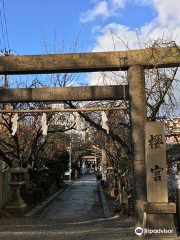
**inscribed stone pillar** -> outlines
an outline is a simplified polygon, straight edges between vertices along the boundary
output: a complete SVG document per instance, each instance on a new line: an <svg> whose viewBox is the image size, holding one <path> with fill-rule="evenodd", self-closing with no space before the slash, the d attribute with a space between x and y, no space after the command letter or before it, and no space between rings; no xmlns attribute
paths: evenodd
<svg viewBox="0 0 180 240"><path fill-rule="evenodd" d="M144 236L148 236L154 239L160 237L166 239L176 239L176 228L175 230L173 215L176 211L176 205L173 203L168 203L167 175L166 164L166 144L164 130L164 123L160 122L147 122L146 125L146 161L147 183L147 201L143 203L142 208L144 212L144 221L143 226L144 232Z"/></svg>
<svg viewBox="0 0 180 240"><path fill-rule="evenodd" d="M147 183L147 201L152 203L153 202L168 202L167 178L166 165L166 144L164 132L164 123L160 122L147 122L146 125L146 161Z"/></svg>

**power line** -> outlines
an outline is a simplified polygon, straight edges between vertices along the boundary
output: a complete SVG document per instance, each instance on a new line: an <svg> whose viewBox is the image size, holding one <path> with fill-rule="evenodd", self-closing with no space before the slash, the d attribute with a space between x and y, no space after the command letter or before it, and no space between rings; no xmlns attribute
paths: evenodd
<svg viewBox="0 0 180 240"><path fill-rule="evenodd" d="M0 49L2 52L2 45L1 36L0 39ZM0 54L1 54L1 53L0 52Z"/></svg>
<svg viewBox="0 0 180 240"><path fill-rule="evenodd" d="M1 24L2 32L4 45L4 48L6 48L5 41L4 30L2 17L1 5L0 7L0 12Z"/></svg>
<svg viewBox="0 0 180 240"><path fill-rule="evenodd" d="M8 32L6 19L5 8L4 4L4 0L2 0L3 5L4 17L5 25L6 31L6 35L7 39L8 49L10 49L9 42Z"/></svg>

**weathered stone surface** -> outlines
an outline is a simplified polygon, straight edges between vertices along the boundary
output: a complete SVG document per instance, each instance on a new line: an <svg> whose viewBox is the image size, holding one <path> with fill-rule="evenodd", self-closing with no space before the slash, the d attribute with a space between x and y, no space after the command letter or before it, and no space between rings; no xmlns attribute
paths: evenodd
<svg viewBox="0 0 180 240"><path fill-rule="evenodd" d="M33 55L19 56L6 56L0 57L0 74L28 74L51 73L59 73L64 72L68 73L73 72L87 72L106 71L110 71L127 70L129 66L138 65L142 65L146 68L163 67L171 67L180 66L180 47L171 47L169 48L155 48L136 50L108 52L96 52L86 53L64 54Z"/></svg>
<svg viewBox="0 0 180 240"><path fill-rule="evenodd" d="M6 213L11 214L20 214L26 211L27 205L24 203L23 203L19 205L8 205L5 209Z"/></svg>
<svg viewBox="0 0 180 240"><path fill-rule="evenodd" d="M164 129L164 123L160 122L146 122L146 137L145 141L146 149L146 162L147 184L147 202L143 204L142 208L144 212L144 219L143 226L145 230L147 229L156 230L152 234L144 231L144 236L149 236L154 239L160 237L166 239L173 238L171 239L176 239L177 235L174 223L173 215L176 211L176 206L172 203L168 203L167 179L166 164L166 147ZM170 231L168 233L163 231L165 229ZM155 232L159 229L160 233Z"/></svg>
<svg viewBox="0 0 180 240"><path fill-rule="evenodd" d="M157 239L162 240L162 239L166 240L168 239L175 240L177 239L177 235L176 230L174 224L173 214L148 214L148 216L146 220L146 227L145 231L148 230L154 230L155 232L155 233L144 232L145 239L153 239L153 240ZM163 231L159 233L156 232L158 231ZM167 232L162 232L165 230Z"/></svg>
<svg viewBox="0 0 180 240"><path fill-rule="evenodd" d="M141 227L143 216L142 218L143 213L141 207L141 201L146 201L146 179L145 156L145 124L147 120L147 115L145 89L145 85L144 68L141 66L131 66L128 71L129 90L130 98L130 112L131 134L131 140L132 158L133 176L135 200L135 209L136 225Z"/></svg>
<svg viewBox="0 0 180 240"><path fill-rule="evenodd" d="M22 198L21 199L20 190L21 186L22 186L26 183L24 182L10 182L9 184L11 188L11 197L8 201L6 206L5 209L6 212L12 214L17 214L21 213L25 211L27 206L24 202Z"/></svg>
<svg viewBox="0 0 180 240"><path fill-rule="evenodd" d="M36 101L40 102L63 101L69 101L67 100L75 101L79 101L84 100L82 101L99 100L124 100L124 99L128 100L129 98L129 86L127 85L122 86L120 85L113 85L111 86L97 86L79 87L75 87L53 88L36 88L14 89L0 89L0 103L19 102L36 102Z"/></svg>
<svg viewBox="0 0 180 240"><path fill-rule="evenodd" d="M176 213L176 205L173 203L151 203L145 202L147 203L143 203L142 208L143 206L143 211L147 213L152 213L150 214L157 213Z"/></svg>
<svg viewBox="0 0 180 240"><path fill-rule="evenodd" d="M166 163L166 146L164 130L164 123L160 122L147 122L146 125L146 161L147 183L147 201L150 202L168 202L167 180ZM162 136L162 143L159 144L157 148L153 148L155 147L155 145L151 146L151 136L155 137L156 136ZM159 166L160 170L161 179L157 180L155 180L155 176L154 172L155 166ZM152 143L153 144L156 142Z"/></svg>

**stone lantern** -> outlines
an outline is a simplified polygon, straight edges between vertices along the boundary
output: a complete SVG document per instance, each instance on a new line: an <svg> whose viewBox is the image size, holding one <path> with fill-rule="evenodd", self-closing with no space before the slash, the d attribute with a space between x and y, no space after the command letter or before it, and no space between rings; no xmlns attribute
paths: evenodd
<svg viewBox="0 0 180 240"><path fill-rule="evenodd" d="M113 180L114 171L112 167L108 167L107 170L107 181L110 182Z"/></svg>
<svg viewBox="0 0 180 240"><path fill-rule="evenodd" d="M114 196L114 180L113 182L114 178L114 171L112 167L108 167L107 170L107 180L109 188L109 189L111 196Z"/></svg>
<svg viewBox="0 0 180 240"><path fill-rule="evenodd" d="M8 183L11 189L11 197L8 201L7 206L6 204L5 210L6 212L12 214L21 213L25 210L27 205L24 202L20 195L20 189L25 183L25 173L27 170L21 167L13 167L15 168L10 168L7 172L11 174L11 181Z"/></svg>

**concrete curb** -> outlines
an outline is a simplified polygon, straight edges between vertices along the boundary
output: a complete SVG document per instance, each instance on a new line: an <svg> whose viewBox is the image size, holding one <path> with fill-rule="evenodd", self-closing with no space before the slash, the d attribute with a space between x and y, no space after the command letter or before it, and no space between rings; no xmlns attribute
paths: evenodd
<svg viewBox="0 0 180 240"><path fill-rule="evenodd" d="M99 186L100 194L103 207L104 217L107 218L111 217L111 214L108 203L103 190L100 184Z"/></svg>
<svg viewBox="0 0 180 240"><path fill-rule="evenodd" d="M24 217L29 218L36 216L36 215L42 211L47 207L56 199L60 196L61 198L74 184L73 182L68 188L64 190L65 189L62 189L55 193L50 197L40 204L30 211L24 215Z"/></svg>

